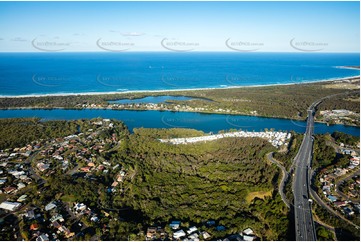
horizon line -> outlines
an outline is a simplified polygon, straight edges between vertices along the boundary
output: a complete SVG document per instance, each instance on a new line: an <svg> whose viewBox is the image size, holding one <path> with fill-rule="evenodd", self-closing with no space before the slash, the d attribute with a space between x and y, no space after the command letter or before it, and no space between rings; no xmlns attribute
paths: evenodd
<svg viewBox="0 0 361 242"><path fill-rule="evenodd" d="M116 54L129 53L155 53L159 52L164 53L177 53L181 54L194 53L238 53L242 54L253 53L301 53L318 54L316 53L323 54L360 54L360 51L327 51L329 52L323 51L231 51L233 50L226 51L220 50L216 51L208 50L201 51L203 50L183 51L177 51L159 50L155 50L133 51L104 51L98 50L100 51L0 51L0 55L2 53L112 53Z"/></svg>

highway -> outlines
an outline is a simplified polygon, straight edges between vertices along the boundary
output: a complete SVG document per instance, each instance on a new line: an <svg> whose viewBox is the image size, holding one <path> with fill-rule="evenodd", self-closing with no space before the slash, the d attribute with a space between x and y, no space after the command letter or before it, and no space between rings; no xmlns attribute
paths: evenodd
<svg viewBox="0 0 361 242"><path fill-rule="evenodd" d="M308 114L306 131L301 145L298 153L295 158L294 162L295 170L295 174L293 183L294 203L295 224L296 234L296 240L309 241L317 241L315 228L312 213L312 204L309 200L309 183L310 181L309 176L309 172L311 165L313 146L313 141L314 119L315 107L322 101L317 101L312 104L307 111Z"/></svg>
<svg viewBox="0 0 361 242"><path fill-rule="evenodd" d="M342 95L353 93L358 93L358 90L349 92L335 94L327 96L311 104L307 111L307 125L303 140L299 150L294 159L293 165L295 169L293 182L294 206L296 236L296 240L309 241L315 241L317 240L314 222L312 212L312 203L309 199L310 192L313 192L310 187L312 170L311 169L311 165L313 149L313 143L314 121L315 109L323 100Z"/></svg>

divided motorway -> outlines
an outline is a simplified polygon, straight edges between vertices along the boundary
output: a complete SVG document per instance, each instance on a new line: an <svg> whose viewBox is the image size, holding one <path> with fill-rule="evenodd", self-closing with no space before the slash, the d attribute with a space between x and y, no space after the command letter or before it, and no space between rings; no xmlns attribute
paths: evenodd
<svg viewBox="0 0 361 242"><path fill-rule="evenodd" d="M308 116L307 121L307 125L303 140L299 150L294 160L295 172L293 183L294 205L295 222L296 236L296 240L307 241L315 241L317 240L315 227L312 214L312 202L309 198L310 191L311 165L313 149L313 142L314 122L315 108L324 100L332 97L359 92L360 91L352 91L350 92L335 94L325 97L311 104L307 111Z"/></svg>
<svg viewBox="0 0 361 242"><path fill-rule="evenodd" d="M309 241L317 241L315 228L312 213L311 203L309 201L309 168L311 164L312 157L313 137L312 137L314 126L314 108L321 102L317 102L312 104L309 110L307 110L308 114L307 125L306 131L299 151L295 159L294 166L295 164L295 176L293 184L294 202L295 225L296 229L296 240Z"/></svg>

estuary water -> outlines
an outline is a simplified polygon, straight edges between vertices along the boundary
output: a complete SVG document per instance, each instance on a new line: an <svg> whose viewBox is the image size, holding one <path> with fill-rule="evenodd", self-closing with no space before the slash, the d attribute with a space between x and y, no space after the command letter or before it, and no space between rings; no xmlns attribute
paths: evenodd
<svg viewBox="0 0 361 242"><path fill-rule="evenodd" d="M253 131L262 131L266 128L278 131L294 131L302 133L305 132L306 121L295 121L286 119L268 118L239 115L207 114L188 112L154 111L140 111L118 110L89 109L77 110L68 110L62 109L44 110L38 109L34 110L26 109L16 110L0 110L0 118L33 117L38 117L47 120L62 120L89 119L98 117L121 120L127 125L130 131L136 128L144 127L145 128L189 128L216 133L221 130L238 129ZM328 126L325 124L315 123L315 133L319 134L330 133L337 131L347 133L356 136L360 136L360 131L359 127L354 127L339 125L334 125Z"/></svg>

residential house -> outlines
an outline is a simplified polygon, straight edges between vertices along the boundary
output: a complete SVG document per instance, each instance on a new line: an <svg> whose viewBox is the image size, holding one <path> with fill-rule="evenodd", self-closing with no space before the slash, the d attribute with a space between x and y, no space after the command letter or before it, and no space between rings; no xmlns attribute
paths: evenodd
<svg viewBox="0 0 361 242"><path fill-rule="evenodd" d="M0 208L6 210L10 211L14 211L20 207L21 205L21 203L15 202L4 201L4 203L3 201L0 205Z"/></svg>
<svg viewBox="0 0 361 242"><path fill-rule="evenodd" d="M90 219L91 221L96 223L97 221L98 223L99 219L96 215L93 215Z"/></svg>
<svg viewBox="0 0 361 242"><path fill-rule="evenodd" d="M35 231L39 229L39 225L36 223L34 223L30 225L30 230Z"/></svg>
<svg viewBox="0 0 361 242"><path fill-rule="evenodd" d="M28 210L25 215L28 219L33 220L31 219L35 219L35 214L33 209L29 210Z"/></svg>
<svg viewBox="0 0 361 242"><path fill-rule="evenodd" d="M178 229L180 226L181 222L179 221L172 221L169 226L174 230Z"/></svg>
<svg viewBox="0 0 361 242"><path fill-rule="evenodd" d="M91 168L90 166L88 166L80 168L81 171L86 172L90 172Z"/></svg>
<svg viewBox="0 0 361 242"><path fill-rule="evenodd" d="M214 220L210 220L206 222L206 225L210 227L213 226L215 226L216 222Z"/></svg>
<svg viewBox="0 0 361 242"><path fill-rule="evenodd" d="M183 230L179 230L173 233L173 237L174 239L178 239L187 235L186 234Z"/></svg>
<svg viewBox="0 0 361 242"><path fill-rule="evenodd" d="M146 238L149 239L156 239L157 228L155 227L148 227L147 229Z"/></svg>
<svg viewBox="0 0 361 242"><path fill-rule="evenodd" d="M57 229L62 226L56 221L54 221L53 223L52 221L52 226Z"/></svg>
<svg viewBox="0 0 361 242"><path fill-rule="evenodd" d="M326 197L331 201L332 202L338 201L337 200L338 198L336 196L330 195Z"/></svg>
<svg viewBox="0 0 361 242"><path fill-rule="evenodd" d="M86 211L87 206L83 203L76 203L74 207L74 209L76 213L83 212L85 209Z"/></svg>
<svg viewBox="0 0 361 242"><path fill-rule="evenodd" d="M38 167L39 171L43 172L48 169L50 168L50 164L46 164L42 162L41 162L37 164L37 169Z"/></svg>
<svg viewBox="0 0 361 242"><path fill-rule="evenodd" d="M54 221L64 222L64 219L62 215L60 214L56 214L50 218L50 222L56 222Z"/></svg>
<svg viewBox="0 0 361 242"><path fill-rule="evenodd" d="M17 202L24 202L26 200L27 196L25 193L24 195L20 196L17 200Z"/></svg>
<svg viewBox="0 0 361 242"><path fill-rule="evenodd" d="M37 237L36 241L49 241L49 238L47 234L41 234L41 235Z"/></svg>
<svg viewBox="0 0 361 242"><path fill-rule="evenodd" d="M192 241L199 241L199 235L196 233L194 233L190 235L189 234L188 239L190 239Z"/></svg>
<svg viewBox="0 0 361 242"><path fill-rule="evenodd" d="M219 225L217 226L216 227L216 231L224 231L226 229L225 226Z"/></svg>
<svg viewBox="0 0 361 242"><path fill-rule="evenodd" d="M254 233L252 229L250 228L246 228L248 229L243 230L243 234L250 235L254 235Z"/></svg>
<svg viewBox="0 0 361 242"><path fill-rule="evenodd" d="M12 187L11 186L3 188L4 192L7 194L9 194L15 192L17 190L16 187Z"/></svg>
<svg viewBox="0 0 361 242"><path fill-rule="evenodd" d="M338 207L341 207L346 205L348 204L344 201L335 201L333 204Z"/></svg>
<svg viewBox="0 0 361 242"><path fill-rule="evenodd" d="M243 238L243 240L248 241L253 241L255 238L255 236L249 235L244 235Z"/></svg>
<svg viewBox="0 0 361 242"><path fill-rule="evenodd" d="M191 227L187 230L188 235L189 234L191 234L197 231L198 230L197 227L193 226Z"/></svg>
<svg viewBox="0 0 361 242"><path fill-rule="evenodd" d="M204 231L205 232L201 232L201 234L204 240L210 239L211 237L211 236L208 232Z"/></svg>
<svg viewBox="0 0 361 242"><path fill-rule="evenodd" d="M48 211L53 209L57 207L57 206L53 200L52 202L51 202L45 206L45 210Z"/></svg>
<svg viewBox="0 0 361 242"><path fill-rule="evenodd" d="M24 183L20 182L17 184L17 189L19 190L26 187L26 185Z"/></svg>
<svg viewBox="0 0 361 242"><path fill-rule="evenodd" d="M345 207L344 206L343 211L345 214L345 215L350 216L354 214L354 212L351 208L347 207Z"/></svg>

